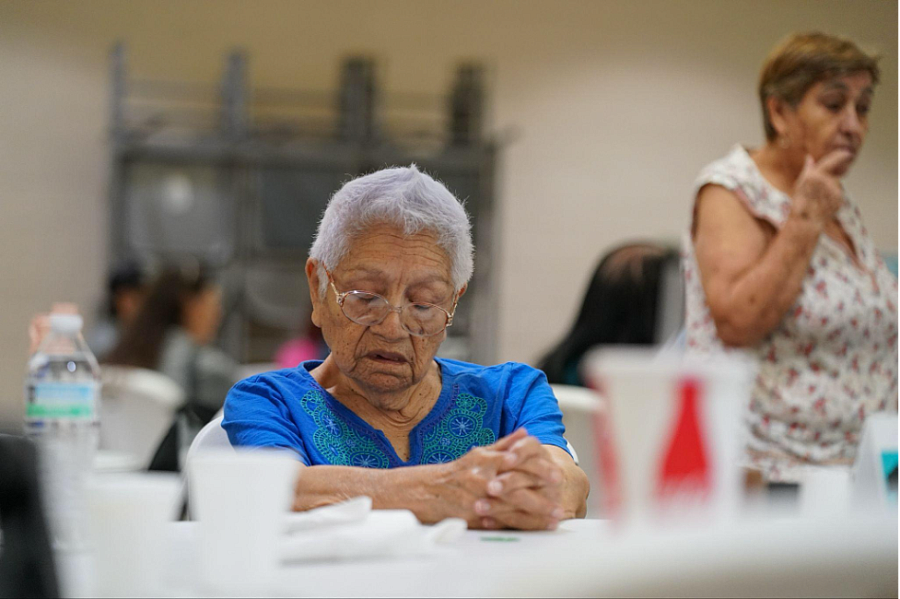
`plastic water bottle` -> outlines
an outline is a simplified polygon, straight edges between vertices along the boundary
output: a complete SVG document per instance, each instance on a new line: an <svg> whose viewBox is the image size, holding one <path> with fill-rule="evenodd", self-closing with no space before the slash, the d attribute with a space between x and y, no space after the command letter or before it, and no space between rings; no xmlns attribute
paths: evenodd
<svg viewBox="0 0 900 599"><path fill-rule="evenodd" d="M98 364L81 335L83 318L76 314L50 314L50 330L29 361L26 381L25 434L34 440L39 452L41 482L55 547L64 550L80 550L85 548L87 531L84 491L85 481L91 469L99 438L99 421L100 373Z"/></svg>

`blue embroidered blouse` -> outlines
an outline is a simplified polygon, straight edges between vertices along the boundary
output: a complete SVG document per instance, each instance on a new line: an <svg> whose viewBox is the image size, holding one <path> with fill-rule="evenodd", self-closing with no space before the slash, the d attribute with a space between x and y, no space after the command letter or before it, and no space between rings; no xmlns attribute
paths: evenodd
<svg viewBox="0 0 900 599"><path fill-rule="evenodd" d="M488 445L522 427L543 443L567 449L560 409L543 372L523 364L510 362L488 367L447 359L437 359L442 375L442 390L433 410L410 432L410 454L408 462L401 460L382 431L373 428L323 389L309 373L322 361L307 361L296 367L257 375L241 381L230 390L225 403L223 425L233 446L288 447L307 465L344 465L379 468L387 468L448 462L459 458L475 446Z"/></svg>

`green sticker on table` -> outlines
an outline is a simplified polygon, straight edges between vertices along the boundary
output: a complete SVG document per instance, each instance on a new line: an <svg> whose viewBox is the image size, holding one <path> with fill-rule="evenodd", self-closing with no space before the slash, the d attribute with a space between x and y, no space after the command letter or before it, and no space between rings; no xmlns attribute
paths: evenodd
<svg viewBox="0 0 900 599"><path fill-rule="evenodd" d="M520 537L508 536L484 536L480 538L482 541L495 542L516 542L520 541Z"/></svg>

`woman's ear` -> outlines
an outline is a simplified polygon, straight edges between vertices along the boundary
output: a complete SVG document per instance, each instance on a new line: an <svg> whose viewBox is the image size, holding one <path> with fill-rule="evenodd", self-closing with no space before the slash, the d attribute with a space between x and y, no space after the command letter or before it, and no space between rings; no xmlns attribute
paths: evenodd
<svg viewBox="0 0 900 599"><path fill-rule="evenodd" d="M766 106L768 113L769 120L779 137L783 137L788 135L788 112L793 112L793 108L789 104L783 100L774 96L769 96L766 100Z"/></svg>
<svg viewBox="0 0 900 599"><path fill-rule="evenodd" d="M309 257L306 263L305 270L308 282L312 311L310 317L314 325L321 328L320 315L321 306L320 287L320 282L318 265L318 261Z"/></svg>

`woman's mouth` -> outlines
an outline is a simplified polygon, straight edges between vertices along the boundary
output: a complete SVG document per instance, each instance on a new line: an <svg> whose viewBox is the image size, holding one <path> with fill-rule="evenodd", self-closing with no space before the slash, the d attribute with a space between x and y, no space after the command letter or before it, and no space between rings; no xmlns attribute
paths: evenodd
<svg viewBox="0 0 900 599"><path fill-rule="evenodd" d="M851 145L845 145L841 145L834 147L832 151L843 150L849 152L854 158L857 152L858 148Z"/></svg>
<svg viewBox="0 0 900 599"><path fill-rule="evenodd" d="M396 365L407 363L406 357L401 354L395 352L381 351L367 353L367 357L380 363Z"/></svg>

